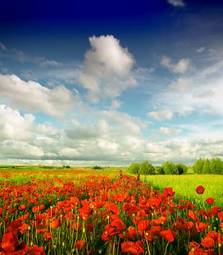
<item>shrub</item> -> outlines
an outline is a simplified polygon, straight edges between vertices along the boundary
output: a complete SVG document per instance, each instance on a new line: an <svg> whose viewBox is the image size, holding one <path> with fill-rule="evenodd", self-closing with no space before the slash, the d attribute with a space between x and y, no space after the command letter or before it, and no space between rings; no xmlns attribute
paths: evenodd
<svg viewBox="0 0 223 255"><path fill-rule="evenodd" d="M173 163L169 161L167 161L163 163L162 166L165 174L178 174L177 166Z"/></svg>
<svg viewBox="0 0 223 255"><path fill-rule="evenodd" d="M130 173L137 174L139 173L140 168L140 164L138 163L132 163L129 167L128 169Z"/></svg>
<svg viewBox="0 0 223 255"><path fill-rule="evenodd" d="M97 166L92 167L92 169L99 170L104 169L102 167L95 165Z"/></svg>
<svg viewBox="0 0 223 255"><path fill-rule="evenodd" d="M177 169L177 173L180 175L185 174L187 171L187 166L183 164L180 163L176 165Z"/></svg>
<svg viewBox="0 0 223 255"><path fill-rule="evenodd" d="M150 163L148 162L150 161L147 160L143 161L140 165L140 174L147 175L151 175L155 174L155 170L154 166Z"/></svg>

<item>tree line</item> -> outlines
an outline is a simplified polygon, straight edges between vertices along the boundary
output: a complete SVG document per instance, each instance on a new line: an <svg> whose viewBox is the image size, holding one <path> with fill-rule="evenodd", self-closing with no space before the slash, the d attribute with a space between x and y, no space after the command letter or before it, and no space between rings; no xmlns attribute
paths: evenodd
<svg viewBox="0 0 223 255"><path fill-rule="evenodd" d="M147 160L146 160L139 163L132 163L128 168L129 172L133 173L134 174L151 175L158 174L174 174L179 175L187 173L189 168L187 165L180 163L174 163L170 161L165 161L162 165L158 166L155 166L151 164L152 163ZM191 167L193 172L199 174L223 174L223 162L221 159L217 158L212 158L214 159L197 159Z"/></svg>
<svg viewBox="0 0 223 255"><path fill-rule="evenodd" d="M194 173L203 174L223 174L223 160L222 160L218 158L215 158L211 159L200 159L196 160L194 164L193 165L193 171Z"/></svg>
<svg viewBox="0 0 223 255"><path fill-rule="evenodd" d="M161 174L183 174L187 172L187 166L181 163L177 164L174 163L169 161L164 162L161 166L154 166L147 160L144 161L140 163L133 163L129 166L129 170L131 173L138 174L148 175Z"/></svg>

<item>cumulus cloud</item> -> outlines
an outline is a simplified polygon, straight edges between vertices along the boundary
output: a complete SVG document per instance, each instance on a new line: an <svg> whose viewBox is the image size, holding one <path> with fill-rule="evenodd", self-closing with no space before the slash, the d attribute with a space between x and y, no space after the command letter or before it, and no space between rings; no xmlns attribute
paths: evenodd
<svg viewBox="0 0 223 255"><path fill-rule="evenodd" d="M184 7L185 5L185 4L184 0L167 0L168 3L175 7Z"/></svg>
<svg viewBox="0 0 223 255"><path fill-rule="evenodd" d="M177 63L174 64L171 59L171 58L164 56L163 56L161 60L161 65L168 69L170 72L178 74L182 74L188 71L188 70L190 66L190 60L185 58L180 59Z"/></svg>
<svg viewBox="0 0 223 255"><path fill-rule="evenodd" d="M129 52L127 48L123 48L120 44L118 39L111 35L101 36L98 37L94 36L89 38L91 49L86 52L83 70L80 76L80 82L85 89L87 90L89 98L93 101L97 101L104 97L112 98L120 95L124 91L135 86L136 82L131 72L133 67L134 61L133 56Z"/></svg>
<svg viewBox="0 0 223 255"><path fill-rule="evenodd" d="M62 116L68 112L73 106L76 100L70 91L63 86L58 86L51 89L47 88L36 82L32 81L25 81L21 79L15 75L4 75L0 74L0 102L8 103L23 110L34 112L42 112L54 116Z"/></svg>
<svg viewBox="0 0 223 255"><path fill-rule="evenodd" d="M16 110L11 109L11 108L4 105L0 105L0 140L16 139L17 140L24 140L28 139L31 135L31 130L30 130L33 124L35 118L34 116L30 114L26 114L23 116Z"/></svg>
<svg viewBox="0 0 223 255"><path fill-rule="evenodd" d="M152 111L148 113L148 116L151 117L156 120L170 120L172 119L174 114L173 113L172 111L168 110L163 110L159 111Z"/></svg>

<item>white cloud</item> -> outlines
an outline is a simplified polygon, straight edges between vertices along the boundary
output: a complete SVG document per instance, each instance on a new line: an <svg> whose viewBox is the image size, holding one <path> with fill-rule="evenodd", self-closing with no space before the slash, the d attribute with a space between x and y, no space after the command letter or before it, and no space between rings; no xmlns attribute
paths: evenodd
<svg viewBox="0 0 223 255"><path fill-rule="evenodd" d="M120 108L122 104L123 103L119 100L112 100L110 108L110 110L116 110Z"/></svg>
<svg viewBox="0 0 223 255"><path fill-rule="evenodd" d="M131 72L134 63L134 59L127 49L122 47L118 39L111 35L101 36L98 37L94 36L89 38L91 49L86 53L83 71L80 77L80 81L84 88L87 90L89 98L93 101L97 101L105 97L111 98L119 96L122 92L126 90L135 86L136 82Z"/></svg>
<svg viewBox="0 0 223 255"><path fill-rule="evenodd" d="M181 131L180 129L176 128L161 127L160 128L159 130L162 135L173 136L174 136L178 135Z"/></svg>
<svg viewBox="0 0 223 255"><path fill-rule="evenodd" d="M175 7L184 7L185 5L185 4L184 0L167 0L167 2Z"/></svg>
<svg viewBox="0 0 223 255"><path fill-rule="evenodd" d="M148 113L148 116L151 117L156 120L171 120L173 117L173 112L169 110L163 110L159 111L153 111Z"/></svg>
<svg viewBox="0 0 223 255"><path fill-rule="evenodd" d="M205 47L201 47L196 50L198 53L201 53L205 51Z"/></svg>
<svg viewBox="0 0 223 255"><path fill-rule="evenodd" d="M21 80L18 76L14 75L4 75L0 74L0 102L8 103L23 110L34 112L42 112L54 116L62 116L68 112L73 106L76 100L76 99L69 90L62 86L58 86L54 88L50 89L45 87L38 83L33 81L27 81Z"/></svg>
<svg viewBox="0 0 223 255"><path fill-rule="evenodd" d="M161 65L167 68L170 72L178 74L182 74L187 72L190 66L190 62L189 59L183 58L179 60L176 64L172 63L172 62L171 58L164 56L163 56L161 60Z"/></svg>
<svg viewBox="0 0 223 255"><path fill-rule="evenodd" d="M0 140L6 140L11 139L20 140L24 140L28 139L31 135L31 130L30 130L33 124L35 118L32 114L27 114L23 116L16 110L11 109L11 108L4 105L0 105Z"/></svg>

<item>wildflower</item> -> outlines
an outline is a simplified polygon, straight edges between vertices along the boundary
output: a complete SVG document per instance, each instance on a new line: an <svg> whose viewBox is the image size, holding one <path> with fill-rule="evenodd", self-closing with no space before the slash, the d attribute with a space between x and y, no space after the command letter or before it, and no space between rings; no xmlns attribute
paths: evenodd
<svg viewBox="0 0 223 255"><path fill-rule="evenodd" d="M15 233L13 232L7 232L9 233L5 233L3 236L1 244L1 248L6 252L12 252L16 251L17 247L18 249L19 242L18 244L18 239Z"/></svg>
<svg viewBox="0 0 223 255"><path fill-rule="evenodd" d="M121 244L121 249L123 253L128 253L134 255L139 255L144 253L144 250L143 245L141 241L134 242L130 241L126 241Z"/></svg>
<svg viewBox="0 0 223 255"><path fill-rule="evenodd" d="M160 232L160 234L166 241L170 243L174 241L174 237L173 233L169 228L168 230L164 230Z"/></svg>
<svg viewBox="0 0 223 255"><path fill-rule="evenodd" d="M75 248L80 249L84 248L86 243L86 241L84 240L77 240L75 244Z"/></svg>
<svg viewBox="0 0 223 255"><path fill-rule="evenodd" d="M212 205L214 203L214 199L211 197L210 197L206 199L206 203L209 205Z"/></svg>
<svg viewBox="0 0 223 255"><path fill-rule="evenodd" d="M205 188L201 185L200 185L196 187L196 190L197 194L203 194L205 190Z"/></svg>
<svg viewBox="0 0 223 255"><path fill-rule="evenodd" d="M210 237L205 237L201 242L202 246L205 248L213 248L215 244L214 240Z"/></svg>

